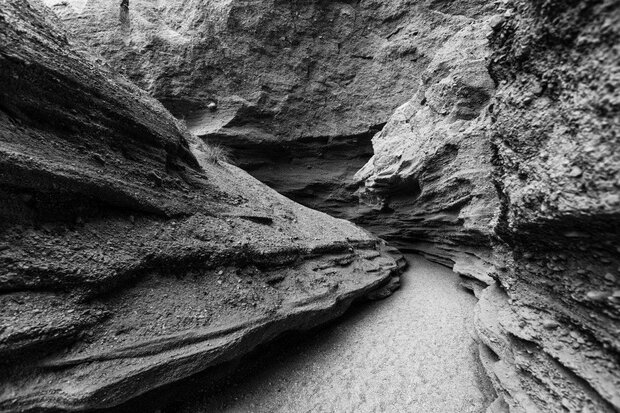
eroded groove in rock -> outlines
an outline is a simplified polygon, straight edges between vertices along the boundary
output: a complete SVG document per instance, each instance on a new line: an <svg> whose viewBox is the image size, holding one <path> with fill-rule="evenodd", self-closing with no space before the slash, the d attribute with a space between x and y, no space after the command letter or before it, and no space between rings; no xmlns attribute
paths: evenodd
<svg viewBox="0 0 620 413"><path fill-rule="evenodd" d="M51 11L37 2L9 0L0 8L0 79L4 85L0 93L0 411L78 410L113 407L142 393L237 358L286 331L308 329L341 315L353 301L392 285L403 264L393 250L361 228L291 202L240 170L216 158L152 97L74 48Z"/></svg>

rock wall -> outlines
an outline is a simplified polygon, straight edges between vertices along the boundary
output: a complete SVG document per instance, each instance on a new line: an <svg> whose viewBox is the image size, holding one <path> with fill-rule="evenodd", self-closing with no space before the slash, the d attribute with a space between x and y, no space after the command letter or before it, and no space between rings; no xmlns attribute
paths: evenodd
<svg viewBox="0 0 620 413"><path fill-rule="evenodd" d="M341 315L355 299L383 297L398 284L394 278L401 263L376 238L354 225L293 203L239 170L214 157L215 152L191 136L174 117L149 95L74 48L50 11L36 1L8 0L0 8L0 182L0 411L76 411L113 407L137 395L211 367L215 377L218 365L236 359L286 331L310 328Z"/></svg>
<svg viewBox="0 0 620 413"><path fill-rule="evenodd" d="M494 54L488 70L499 85L492 111L492 122L488 133L496 152L493 160L502 214L495 230L506 252L507 270L498 273L501 288L490 289L483 294L480 305L480 330L482 339L500 359L491 363L491 370L502 387L506 388L509 404L525 410L532 405L546 411L620 411L620 367L618 363L620 320L620 198L619 109L620 67L619 63L620 5L612 1L559 2L555 1L521 1L507 9L500 27L492 39ZM487 310L492 308L495 316L488 318Z"/></svg>
<svg viewBox="0 0 620 413"><path fill-rule="evenodd" d="M486 1L470 0L463 2L406 0L392 1L366 0L361 2L308 0L294 3L279 0L229 1L225 2L212 0L155 2L144 0L132 0L130 14L131 28L123 28L118 17L118 2L114 0L97 1L71 0L56 5L55 10L69 27L72 37L83 41L113 67L158 99L178 117L185 120L190 130L204 140L229 148L234 162L262 181L299 202L343 217L355 218L357 202L350 187L354 173L371 157L369 138L383 126L394 110L416 93L419 78L440 47L455 33L492 8ZM362 141L365 147L348 151ZM348 154L343 156L343 144Z"/></svg>
<svg viewBox="0 0 620 413"><path fill-rule="evenodd" d="M76 38L83 39L115 66L163 101L202 138L231 148L242 166L283 192L362 224L383 237L452 267L480 299L475 322L481 341L481 357L500 395L491 411L619 411L620 405L618 352L620 271L618 114L620 10L617 1L508 0L494 3L431 1L304 2L294 6L277 2L170 2L156 7L133 1L131 31L122 30L111 2L89 2L56 8ZM373 156L353 177L350 171L365 161L369 135L385 123L384 127L372 140ZM350 202L355 191L363 205Z"/></svg>
<svg viewBox="0 0 620 413"><path fill-rule="evenodd" d="M487 61L491 53L487 38L492 32L487 20L470 24L452 36L436 54L424 73L416 95L396 111L382 131L373 138L374 155L355 177L362 202L371 207L356 221L370 228L376 233L404 247L422 252L430 258L445 263L458 262L454 271L485 283L490 281L489 273L492 269L489 253L495 224L500 214L499 203L493 181L492 146L484 131L490 120L485 112L495 92L495 85L487 70Z"/></svg>
<svg viewBox="0 0 620 413"><path fill-rule="evenodd" d="M501 396L491 409L517 411L618 411L620 407L619 325L620 259L619 214L620 209L618 135L620 116L618 111L620 10L616 2L582 2L522 1L505 3L493 17L459 33L438 52L414 98L399 108L373 141L375 155L357 175L360 198L376 210L368 219L372 226L393 229L384 235L414 244L408 246L440 262L451 263L480 298L476 319L483 361Z"/></svg>

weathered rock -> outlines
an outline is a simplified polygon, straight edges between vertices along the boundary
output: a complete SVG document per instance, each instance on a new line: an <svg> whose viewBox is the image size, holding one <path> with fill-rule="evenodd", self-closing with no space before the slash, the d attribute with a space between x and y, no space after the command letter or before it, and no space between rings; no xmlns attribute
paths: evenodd
<svg viewBox="0 0 620 413"><path fill-rule="evenodd" d="M496 408L506 405L513 411L617 411L620 407L620 376L619 354L620 309L611 294L617 289L618 251L620 228L618 134L620 119L616 90L620 87L617 43L620 35L620 8L616 1L588 2L521 1L508 3L499 11L504 18L475 24L466 38L467 29L455 36L435 58L440 76L433 78L433 62L416 97L397 110L382 132L373 139L375 156L356 176L364 183L359 196L377 211L369 219L374 229L391 228L384 236L393 237L436 260L454 265L455 271L481 282L465 282L481 298L476 326L483 343L481 355L502 399L497 401Z"/></svg>
<svg viewBox="0 0 620 413"><path fill-rule="evenodd" d="M74 35L99 50L107 60L141 84L186 120L191 129L203 137L233 148L240 164L285 193L300 199L307 193L319 201L304 201L315 206L333 198L342 202L341 213L389 239L454 268L480 299L476 328L482 341L480 354L500 395L490 411L616 411L620 409L619 339L620 159L618 155L620 4L612 0L593 1L517 0L482 5L477 2L310 2L293 6L263 1L242 4L232 0L219 10L210 2L171 2L159 9L145 4L133 11L131 34L120 30L110 2L85 2L86 8L58 8ZM337 142L345 137L366 138L374 126L388 123L373 140L374 155L352 180L348 169L370 152L363 148L330 158L337 162L315 162L316 155L300 156L303 151L320 153L316 142ZM358 207L348 201L356 188L364 206ZM354 23L347 26L345 10L353 10ZM211 101L217 101L216 111L208 108ZM192 9L198 3L206 13Z"/></svg>
<svg viewBox="0 0 620 413"><path fill-rule="evenodd" d="M429 258L446 263L445 259L457 263L456 272L486 283L490 282L491 258L487 251L490 247L493 225L499 215L499 203L492 180L494 170L491 164L492 147L484 131L490 120L483 113L494 93L494 83L488 73L487 60L491 52L488 43L489 26L484 21L470 24L450 38L436 54L423 75L423 81L415 97L398 109L381 132L373 138L374 156L355 177L361 186L359 194L363 202L373 208L356 221L397 244L423 252Z"/></svg>
<svg viewBox="0 0 620 413"><path fill-rule="evenodd" d="M0 7L0 188L0 411L80 410L111 407L154 388L239 357L285 331L309 328L338 316L355 300L391 281L400 264L373 236L349 223L297 205L239 170L212 157L163 107L144 92L72 47L50 11L36 2L8 0ZM277 275L279 283L269 283Z"/></svg>
<svg viewBox="0 0 620 413"><path fill-rule="evenodd" d="M619 354L620 308L607 298L618 285L615 279L605 279L606 272L616 274L620 260L617 248L620 243L620 205L615 201L620 191L620 165L618 132L620 128L620 108L616 91L620 88L618 40L620 36L620 5L613 1L557 2L520 1L505 12L512 17L492 39L494 52L489 71L499 84L489 134L497 153L493 160L503 213L494 231L511 250L498 250L511 261L507 270L497 275L521 328L502 323L507 334L481 334L486 343L497 353L508 371L514 372L519 380L509 396L514 409L527 409L528 402L521 402L520 397L528 397L541 411L618 411L620 407L620 375ZM496 344L507 337L526 344L530 361L498 352ZM560 325L553 329L540 328L549 314Z"/></svg>
<svg viewBox="0 0 620 413"><path fill-rule="evenodd" d="M55 9L69 27L73 37L83 41L100 53L107 62L157 98L178 117L185 120L190 130L206 141L230 148L235 163L280 192L305 205L350 219L359 216L357 199L349 186L355 173L373 155L369 139L387 120L394 110L416 93L420 76L446 40L472 22L471 18L494 8L485 1L395 1L329 2L310 0L292 4L272 0L219 2L211 0L154 2L145 0L131 1L131 31L123 30L118 18L118 2L114 0L97 1L75 0L67 1L47 0ZM208 107L217 101L217 111Z"/></svg>

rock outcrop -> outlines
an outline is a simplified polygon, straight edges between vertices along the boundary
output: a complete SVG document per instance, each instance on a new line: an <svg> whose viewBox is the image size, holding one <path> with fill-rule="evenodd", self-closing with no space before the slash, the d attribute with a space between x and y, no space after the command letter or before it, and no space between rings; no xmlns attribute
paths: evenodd
<svg viewBox="0 0 620 413"><path fill-rule="evenodd" d="M237 169L219 160L213 150L193 138L178 121L150 96L73 47L49 10L35 1L7 0L0 9L0 193L0 411L82 410L112 407L149 390L234 359L286 331L310 328L340 315L353 301L381 288L392 289L399 264L376 238L351 224L296 204Z"/></svg>
<svg viewBox="0 0 620 413"><path fill-rule="evenodd" d="M424 73L416 95L396 111L382 131L373 138L374 155L355 177L360 187L358 193L363 203L371 207L357 221L384 237L404 247L417 250L432 259L446 263L458 262L455 271L486 284L491 281L489 274L492 269L488 252L491 244L493 227L499 216L499 203L493 182L492 147L483 132L490 119L484 114L495 91L495 86L486 66L491 52L487 38L491 31L487 21L471 23L452 36L436 54Z"/></svg>
<svg viewBox="0 0 620 413"><path fill-rule="evenodd" d="M154 2L146 0L132 0L130 13L131 29L124 29L118 18L118 2L114 0L47 0L70 29L71 36L84 42L111 65L158 99L178 117L185 120L189 129L206 141L228 147L236 164L282 193L303 204L350 219L359 216L357 200L350 185L354 174L372 155L370 137L385 124L394 110L416 93L420 76L446 40L472 22L471 18L488 12L494 7L485 1L471 0L463 2L441 1L306 1L293 4L272 0L219 2L211 0Z"/></svg>
<svg viewBox="0 0 620 413"><path fill-rule="evenodd" d="M620 301L620 156L619 152L620 108L618 93L620 86L620 4L610 1L558 2L554 1L520 1L507 9L491 41L494 52L489 71L499 85L492 109L492 121L487 133L496 151L493 161L502 214L495 230L502 244L496 249L506 261L498 273L499 287L482 294L479 320L481 337L500 359L492 363L491 373L505 390L506 400L516 409L527 410L530 405L542 411L620 411ZM484 316L485 308L494 308L491 320Z"/></svg>
<svg viewBox="0 0 620 413"><path fill-rule="evenodd" d="M451 39L431 62L417 95L399 109L373 141L375 155L358 174L361 199L375 209L368 223L393 230L385 235L401 240L430 258L451 264L480 298L475 325L481 340L481 356L500 397L491 409L516 411L546 411L611 412L620 410L619 320L620 265L620 164L618 136L620 118L617 91L620 86L618 48L620 29L620 9L617 2L582 2L524 1L506 3L494 17L465 29Z"/></svg>
<svg viewBox="0 0 620 413"><path fill-rule="evenodd" d="M240 165L287 195L360 223L381 236L452 267L480 299L475 322L481 341L480 356L500 395L491 411L611 412L620 410L620 238L619 75L620 4L612 0L563 1L549 0L510 0L495 2L399 1L326 2L310 1L296 6L267 1L242 2L176 1L157 6L132 1L131 30L122 29L114 2L72 1L55 9L71 29L72 36L85 42L165 104L202 138L231 148ZM386 124L372 140L373 156L354 177L350 171L367 160L369 135ZM363 203L355 205L354 191Z"/></svg>

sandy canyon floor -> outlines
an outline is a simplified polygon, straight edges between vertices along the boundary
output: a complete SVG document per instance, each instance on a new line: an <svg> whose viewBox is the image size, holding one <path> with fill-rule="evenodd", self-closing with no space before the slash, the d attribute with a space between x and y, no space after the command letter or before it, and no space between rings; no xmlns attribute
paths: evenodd
<svg viewBox="0 0 620 413"><path fill-rule="evenodd" d="M377 412L482 412L493 399L493 390L486 380L476 355L477 345L473 337L471 317L476 299L459 285L458 277L447 268L427 261L416 255L407 255L410 267L403 275L401 289L388 299L360 308L345 316L343 320L320 331L308 341L296 344L270 359L262 361L247 378L226 383L209 395L185 402L181 409L185 412Z"/></svg>

